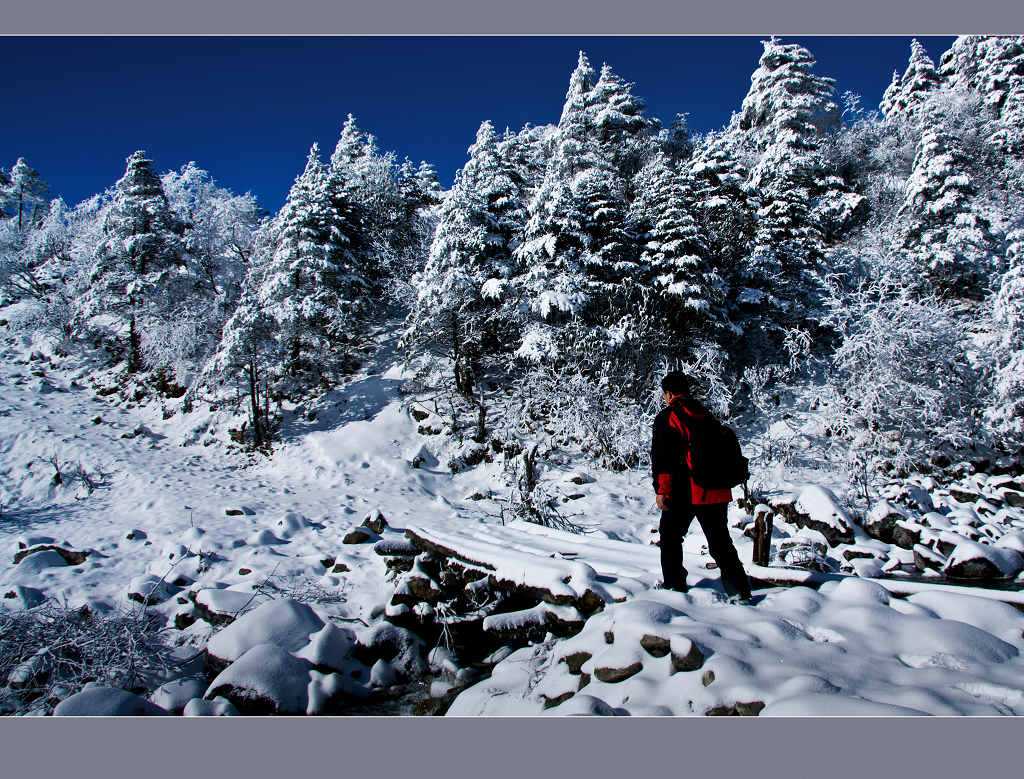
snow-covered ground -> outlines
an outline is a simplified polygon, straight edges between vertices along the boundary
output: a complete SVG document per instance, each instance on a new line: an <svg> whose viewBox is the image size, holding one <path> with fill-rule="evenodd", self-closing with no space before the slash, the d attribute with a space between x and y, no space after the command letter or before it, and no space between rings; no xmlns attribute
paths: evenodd
<svg viewBox="0 0 1024 779"><path fill-rule="evenodd" d="M748 567L759 580L796 584L757 589L753 606L727 604L696 523L685 544L691 594L661 591L653 505L647 473L609 473L571 456L544 464L548 493L562 496L562 511L589 531L579 536L502 519L499 498L508 495L508 482L498 461L451 472L440 436L422 435L397 393L402 373L387 360L370 366L315 410L288 409L283 440L268 459L229 449L221 417L205 408L164 420L159 404L137 405L101 393L114 379L78 358L59 358L43 345L10 336L0 352L0 602L9 612L53 601L103 614L148 610L166 620L166 639L185 657L207 646L218 665L165 678L148 696L159 707L197 715L233 713L225 691L245 689L295 713L337 711L338 702L432 673L431 693L459 692L448 712L453 715L554 714L1024 714L1024 614L1006 602L1024 602L1018 592L863 578L897 570L930 553L941 567L965 558L991 562L1008 580L1020 574L1024 515L1003 500L1010 479L982 479L951 496L938 485L914 514L906 497L888 504L918 541L912 551L869 537L821 480L810 488L798 478L764 485L814 521L801 528L777 516L774 541L779 550L819 555L826 572ZM386 552L408 546L405 529L460 553L497 578L575 596L591 590L605 603L577 634L495 654L492 675L478 680L442 647L428 646L388 623L400 577L389 572ZM734 505L729 517L742 560L751 561L750 517ZM137 703L91 693L93 710L142 712ZM393 650L362 656L352 648L386 645ZM377 525L358 538L350 534L364 524ZM73 697L63 710L80 714ZM851 534L836 545L826 536Z"/></svg>

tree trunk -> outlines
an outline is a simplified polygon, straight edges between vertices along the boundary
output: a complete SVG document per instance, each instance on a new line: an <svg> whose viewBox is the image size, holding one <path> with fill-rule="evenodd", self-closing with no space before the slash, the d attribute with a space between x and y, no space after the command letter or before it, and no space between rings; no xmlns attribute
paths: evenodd
<svg viewBox="0 0 1024 779"><path fill-rule="evenodd" d="M255 361L255 356L251 355L249 361L248 370L249 390L251 406L251 412L254 442L255 447L261 446L263 442L263 426L260 417L257 372Z"/></svg>
<svg viewBox="0 0 1024 779"><path fill-rule="evenodd" d="M138 331L135 312L133 307L130 320L129 336L128 365L129 372L135 372L141 368L141 350L140 335Z"/></svg>

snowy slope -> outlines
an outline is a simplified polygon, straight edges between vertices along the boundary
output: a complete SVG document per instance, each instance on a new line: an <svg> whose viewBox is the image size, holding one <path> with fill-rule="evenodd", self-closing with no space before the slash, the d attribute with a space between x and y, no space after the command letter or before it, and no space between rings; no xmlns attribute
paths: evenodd
<svg viewBox="0 0 1024 779"><path fill-rule="evenodd" d="M383 359L336 393L313 422L298 412L290 416L283 440L268 459L227 450L216 416L202 410L164 420L157 405L131 407L96 392L111 380L91 364L51 354L43 345L10 340L0 362L1 592L4 609L32 606L44 598L107 613L142 609L139 599L167 620L169 641L199 650L220 627L195 615L238 616L274 598L305 602L326 622L380 635L395 585L373 543L344 543L350 532L381 512L389 525L368 537L397 543L406 528L489 560L502 574L551 588L591 589L609 604L576 636L521 649L499 661L492 676L461 692L451 714L580 713L697 714L742 703L763 702L765 714L968 714L1023 713L1024 614L993 600L992 592L909 583L899 592L922 591L901 601L877 583L849 579L820 586L760 589L754 607L725 604L699 528L692 528L685 547L693 594L683 596L654 589L660 577L648 476L640 472L607 473L572 458L547 463L544 479L587 534L573 535L501 519L497 498L509 493L498 461L452 474L437 458L412 465L424 448L442 456L439 438L420 435L396 392L402 374ZM288 667L289 678L309 678L310 689L286 692L313 712L342 686L343 677L318 664L328 637L311 633L284 648L256 641L247 665L225 679L263 678L259 669ZM824 492L810 492L800 505L827 518L839 515ZM735 505L729 517L742 559L750 561L751 541L738 532L746 517ZM362 682L379 686L393 682L396 664L377 662ZM58 552L41 550L14 563L15 554L38 545L89 553L71 566ZM673 667L673 655L684 656L696 644L705 661L691 673ZM652 630L671 648L656 658L639 640ZM191 703L187 711L213 713L232 709L219 698L216 704ZM78 464L95 479L93 492L69 477ZM592 657L573 674L562 660L577 651ZM431 662L458 677L460 670L435 649ZM775 570L777 578L811 582L807 572ZM622 681L597 668L620 670L640 665ZM63 485L53 485L53 456L64 474ZM779 525L785 535L816 532ZM329 638L348 648L348 633ZM715 683L704 684L706 670L714 670ZM871 546L859 530L855 544ZM406 669L423 665L409 656ZM579 691L582 673L592 679Z"/></svg>

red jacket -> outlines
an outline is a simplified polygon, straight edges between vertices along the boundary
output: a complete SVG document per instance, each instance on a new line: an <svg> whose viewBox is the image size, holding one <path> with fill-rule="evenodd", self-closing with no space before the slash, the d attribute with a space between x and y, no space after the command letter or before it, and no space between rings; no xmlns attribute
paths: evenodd
<svg viewBox="0 0 1024 779"><path fill-rule="evenodd" d="M709 417L709 412L695 399L676 399L656 416L652 428L652 444L651 459L655 492L677 502L686 502L696 505L727 503L732 500L731 489L706 489L694 483L690 475L692 464L689 445L690 433L687 424L689 420L698 421Z"/></svg>

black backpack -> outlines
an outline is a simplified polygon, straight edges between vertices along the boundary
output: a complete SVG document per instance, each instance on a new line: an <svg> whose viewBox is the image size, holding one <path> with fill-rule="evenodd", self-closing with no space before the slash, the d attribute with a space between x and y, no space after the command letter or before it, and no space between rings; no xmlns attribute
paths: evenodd
<svg viewBox="0 0 1024 779"><path fill-rule="evenodd" d="M749 477L748 459L742 455L740 444L734 431L709 415L704 420L688 420L691 477L696 485L706 490L721 489L729 489L745 482Z"/></svg>

